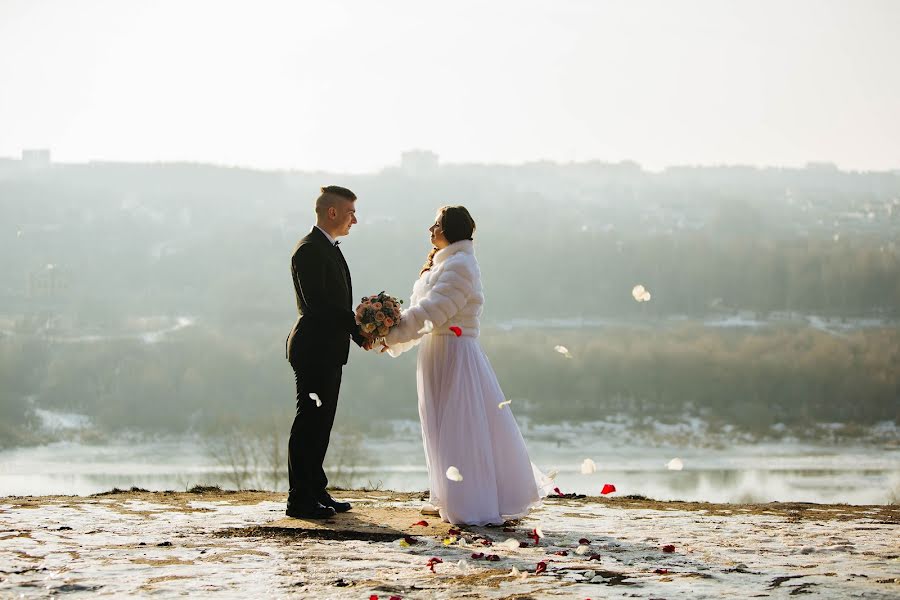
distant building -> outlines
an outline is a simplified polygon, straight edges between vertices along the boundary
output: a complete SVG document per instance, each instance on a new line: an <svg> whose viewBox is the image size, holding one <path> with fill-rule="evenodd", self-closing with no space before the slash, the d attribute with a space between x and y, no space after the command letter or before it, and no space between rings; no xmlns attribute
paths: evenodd
<svg viewBox="0 0 900 600"><path fill-rule="evenodd" d="M416 176L428 174L437 170L439 161L438 155L433 152L425 150L413 150L402 153L401 158L401 169L407 174Z"/></svg>
<svg viewBox="0 0 900 600"><path fill-rule="evenodd" d="M22 151L22 163L25 167L34 169L41 168L45 168L49 166L51 162L51 154L49 149L26 149Z"/></svg>

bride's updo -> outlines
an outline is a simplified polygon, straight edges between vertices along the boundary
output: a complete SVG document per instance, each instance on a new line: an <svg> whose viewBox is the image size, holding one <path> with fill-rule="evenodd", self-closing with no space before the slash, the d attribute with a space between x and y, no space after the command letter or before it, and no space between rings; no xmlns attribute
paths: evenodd
<svg viewBox="0 0 900 600"><path fill-rule="evenodd" d="M444 206L440 208L440 214L438 221L444 236L450 244L463 240L472 240L476 226L474 221L466 208L462 206ZM420 275L430 270L433 266L433 259L439 248L433 248L430 252L425 263L420 271Z"/></svg>

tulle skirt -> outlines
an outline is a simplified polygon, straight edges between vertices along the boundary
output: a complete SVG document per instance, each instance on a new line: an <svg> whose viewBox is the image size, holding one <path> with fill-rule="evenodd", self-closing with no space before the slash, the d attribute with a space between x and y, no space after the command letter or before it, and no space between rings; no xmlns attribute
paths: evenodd
<svg viewBox="0 0 900 600"><path fill-rule="evenodd" d="M522 517L545 496L549 482L530 461L524 441L509 405L499 406L505 399L492 368L477 339L472 336L425 335L419 348L417 375L419 411L430 485L431 503L438 509L443 520L455 524L485 525L502 524L504 520ZM462 477L461 482L447 478L447 469L455 466Z"/></svg>

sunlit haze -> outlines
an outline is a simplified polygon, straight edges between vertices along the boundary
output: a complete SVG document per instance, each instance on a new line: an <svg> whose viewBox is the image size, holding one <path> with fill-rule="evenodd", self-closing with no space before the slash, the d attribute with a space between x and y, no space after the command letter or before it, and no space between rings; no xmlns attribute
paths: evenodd
<svg viewBox="0 0 900 600"><path fill-rule="evenodd" d="M675 164L802 165L809 161L831 161L845 169L876 170L900 168L900 2L878 1L576 1L334 2L102 1L2 0L0 10L0 157L16 157L26 148L50 148L56 161L189 161L266 168L370 172L398 162L402 151L417 148L434 150L444 163L607 160L633 160L652 170Z"/></svg>

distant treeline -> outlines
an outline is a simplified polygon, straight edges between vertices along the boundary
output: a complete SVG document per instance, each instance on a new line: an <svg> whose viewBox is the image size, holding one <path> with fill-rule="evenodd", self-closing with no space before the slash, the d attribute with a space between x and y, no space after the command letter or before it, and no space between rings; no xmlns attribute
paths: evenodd
<svg viewBox="0 0 900 600"><path fill-rule="evenodd" d="M665 421L689 415L759 433L780 422L792 427L831 421L865 425L884 420L900 421L900 331L892 328L864 330L841 337L807 328L784 328L752 332L707 328L696 324L651 328L614 328L585 331L485 332L482 342L515 411L539 422L602 419L613 415L646 416ZM27 397L43 408L88 414L101 431L137 430L154 432L213 431L222 424L269 420L273 414L291 414L294 390L291 370L280 354L283 341L244 328L225 335L200 328L173 333L169 341L149 345L135 341L53 345L18 337L0 340L0 440L5 445L30 442L37 430ZM414 352L397 359L354 350L346 370L339 411L341 421L370 433L385 433L389 418L417 418ZM567 346L573 358L567 358L552 349L557 343Z"/></svg>

